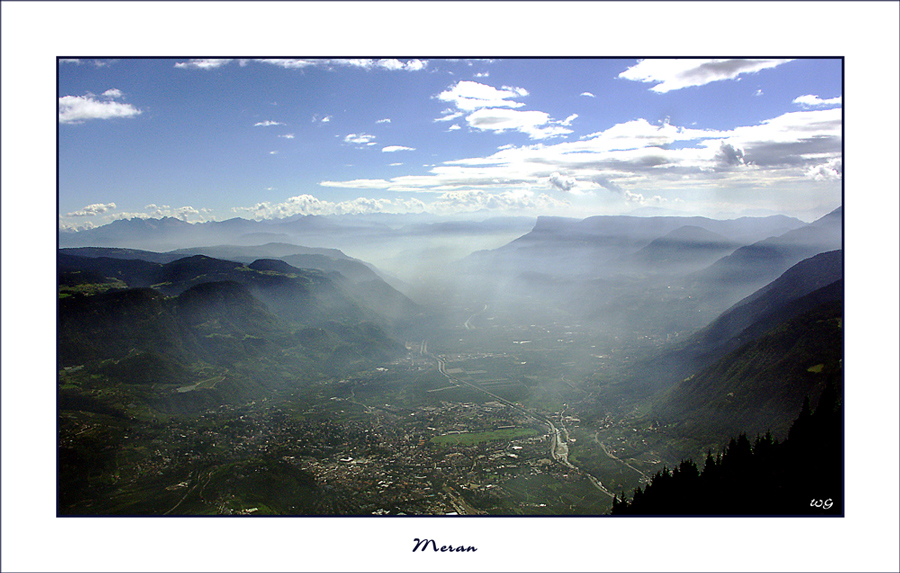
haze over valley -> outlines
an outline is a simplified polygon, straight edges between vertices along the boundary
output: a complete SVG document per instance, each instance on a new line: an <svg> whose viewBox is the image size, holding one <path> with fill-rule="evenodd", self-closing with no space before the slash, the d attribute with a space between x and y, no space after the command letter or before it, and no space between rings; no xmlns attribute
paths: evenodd
<svg viewBox="0 0 900 573"><path fill-rule="evenodd" d="M749 515L843 514L843 235L841 75L840 60L159 60L60 60L60 205L58 247L58 510L61 515ZM200 119L182 99L139 81L142 73L208 98ZM741 505L712 505L707 501L730 486L749 491ZM808 503L815 496L832 501L828 509ZM195 131L177 128L190 118Z"/></svg>
<svg viewBox="0 0 900 573"><path fill-rule="evenodd" d="M537 220L534 229L498 248L478 251L443 268L402 280L337 249L309 248L289 243L196 247L159 252L116 247L62 247L59 252L59 317L61 512L80 514L274 513L279 514L603 514L611 510L612 496L644 486L656 472L690 457L698 461L741 432L785 438L806 396L815 404L827 384L841 388L842 286L841 213L839 209L810 224L784 217L735 219L600 217L582 220ZM168 240L165 221L137 221L144 242Z"/></svg>

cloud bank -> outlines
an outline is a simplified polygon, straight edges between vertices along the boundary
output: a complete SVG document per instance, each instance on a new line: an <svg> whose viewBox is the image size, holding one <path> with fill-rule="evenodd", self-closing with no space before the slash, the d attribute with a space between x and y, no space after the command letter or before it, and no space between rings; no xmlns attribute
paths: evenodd
<svg viewBox="0 0 900 573"><path fill-rule="evenodd" d="M754 73L792 61L788 59L676 59L654 59L652 60L642 60L637 64L620 73L618 77L627 80L656 83L650 90L658 93L662 93L685 88L705 85L713 82L734 79L743 74Z"/></svg>

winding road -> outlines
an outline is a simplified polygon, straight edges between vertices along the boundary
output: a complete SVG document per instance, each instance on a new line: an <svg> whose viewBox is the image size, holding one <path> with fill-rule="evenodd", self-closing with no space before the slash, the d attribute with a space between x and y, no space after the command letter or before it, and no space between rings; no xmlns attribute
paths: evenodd
<svg viewBox="0 0 900 573"><path fill-rule="evenodd" d="M542 415L531 412L520 406L470 382L455 378L446 372L446 363L444 359L427 351L427 341L423 339L420 349L422 355L430 358L436 362L439 372L450 381L457 385L464 385L484 393L491 397L496 401L505 405L522 414L527 418L548 426L551 437L551 458L556 461L570 468L586 475L590 482L600 491L610 497L614 497L614 494L604 487L601 482L588 472L571 463L568 459L568 432L564 427L561 429L556 427L552 420ZM565 438L562 437L561 433L565 433Z"/></svg>
<svg viewBox="0 0 900 573"><path fill-rule="evenodd" d="M480 314L484 313L488 308L488 304L485 304L483 309L474 313L465 321L464 326L465 330L473 330L476 328L470 323L474 318Z"/></svg>

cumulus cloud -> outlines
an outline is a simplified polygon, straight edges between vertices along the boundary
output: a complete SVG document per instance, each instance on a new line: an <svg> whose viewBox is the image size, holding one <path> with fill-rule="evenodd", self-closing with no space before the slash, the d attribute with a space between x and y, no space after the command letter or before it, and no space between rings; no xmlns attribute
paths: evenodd
<svg viewBox="0 0 900 573"><path fill-rule="evenodd" d="M105 204L93 204L84 207L80 210L68 213L67 217L90 217L105 213L116 208L116 204L112 202Z"/></svg>
<svg viewBox="0 0 900 573"><path fill-rule="evenodd" d="M387 118L378 120L375 122L376 124L391 123L391 119Z"/></svg>
<svg viewBox="0 0 900 573"><path fill-rule="evenodd" d="M376 136L367 134L349 134L344 138L344 142L358 145L363 146L371 146L376 144L374 140Z"/></svg>
<svg viewBox="0 0 900 573"><path fill-rule="evenodd" d="M712 82L735 79L742 74L753 73L792 61L787 59L644 59L619 74L619 78L636 81L657 83L650 90L659 93L663 93L684 88L705 85Z"/></svg>
<svg viewBox="0 0 900 573"><path fill-rule="evenodd" d="M123 97L123 93L117 89L113 88L108 90L107 90L100 95L103 97L112 99L119 98Z"/></svg>
<svg viewBox="0 0 900 573"><path fill-rule="evenodd" d="M386 152L409 151L414 151L415 148L393 145L395 146L387 146L382 149L382 152Z"/></svg>
<svg viewBox="0 0 900 573"><path fill-rule="evenodd" d="M443 111L441 116L433 121L438 122L451 121L464 116L468 126L473 129L498 132L517 131L527 134L531 139L542 139L564 135L573 132L567 126L579 116L573 114L562 121L554 120L545 112L520 110L525 104L513 99L529 95L524 88L503 85L500 89L473 81L464 80L458 82L436 96L440 100L452 103L456 109L451 108Z"/></svg>
<svg viewBox="0 0 900 573"><path fill-rule="evenodd" d="M161 205L152 204L145 206L145 213L121 213L116 218L156 218L173 217L188 222L202 222L207 219L206 215L210 214L210 210L206 209L197 209L191 206L185 206L174 208L167 205Z"/></svg>
<svg viewBox="0 0 900 573"><path fill-rule="evenodd" d="M494 108L501 107L516 108L524 106L523 102L510 101L510 98L516 98L528 95L527 91L521 88L507 87L500 89L476 82L465 80L458 82L437 96L439 100L453 103L461 111L472 111L484 108Z"/></svg>
<svg viewBox="0 0 900 573"><path fill-rule="evenodd" d="M417 71L422 69L426 66L425 62L417 59L401 62L396 59L384 59L375 61L370 67L372 66L394 71L400 70L407 71Z"/></svg>
<svg viewBox="0 0 900 573"><path fill-rule="evenodd" d="M131 117L141 114L141 110L129 104L111 101L111 96L106 96L106 100L98 100L92 93L84 96L63 96L58 99L58 122L65 124L75 124L94 119L106 119ZM107 90L106 94L112 92L117 94L114 98L123 96L119 90Z"/></svg>
<svg viewBox="0 0 900 573"><path fill-rule="evenodd" d="M308 194L304 194L289 198L279 203L262 202L250 207L243 207L233 208L233 212L245 214L257 219L283 218L298 215L326 215L363 214L384 212L401 213L419 213L425 211L425 204L420 200L415 198L393 199L380 199L361 197L351 200L339 202L329 202Z"/></svg>
<svg viewBox="0 0 900 573"><path fill-rule="evenodd" d="M189 69L210 70L219 68L231 62L231 59L191 59L186 62L179 62L175 64L174 68L185 69Z"/></svg>
<svg viewBox="0 0 900 573"><path fill-rule="evenodd" d="M562 176L559 172L554 172L549 177L549 181L553 186L562 191L567 192L571 191L575 186L577 182L574 178Z"/></svg>
<svg viewBox="0 0 900 573"><path fill-rule="evenodd" d="M842 158L833 158L826 162L808 167L805 173L806 177L816 181L839 181L842 177Z"/></svg>
<svg viewBox="0 0 900 573"><path fill-rule="evenodd" d="M278 137L288 139L294 139L295 137L295 135L291 133L292 134L284 134L278 135Z"/></svg>
<svg viewBox="0 0 900 573"><path fill-rule="evenodd" d="M58 222L58 228L60 232L76 232L93 229L99 226L91 221L73 222L66 221L60 218Z"/></svg>
<svg viewBox="0 0 900 573"><path fill-rule="evenodd" d="M143 219L173 217L189 223L201 223L214 219L212 210L205 208L198 209L191 206L173 207L166 205L148 204L143 211L131 212L115 212L116 207L115 203L89 205L80 210L59 217L59 231L79 231L97 227L120 219Z"/></svg>
<svg viewBox="0 0 900 573"><path fill-rule="evenodd" d="M466 191L453 191L441 194L429 207L430 211L441 214L452 213L484 211L484 210L519 211L545 210L569 206L568 202L559 200L542 193L535 198L532 192L524 190L495 193L489 193L482 190L468 190Z"/></svg>
<svg viewBox="0 0 900 573"><path fill-rule="evenodd" d="M503 132L508 130L517 131L527 134L531 139L543 139L571 133L573 131L565 127L566 123L551 120L549 114L539 111L527 111L498 108L484 108L476 111L466 116L466 121L469 127L485 131Z"/></svg>
<svg viewBox="0 0 900 573"><path fill-rule="evenodd" d="M829 99L822 99L815 95L805 95L796 98L791 102L806 107L814 107L836 105L842 105L842 96Z"/></svg>
<svg viewBox="0 0 900 573"><path fill-rule="evenodd" d="M259 122L254 124L254 126L266 126L264 127L273 126L282 126L287 124L271 120L264 120L266 121Z"/></svg>
<svg viewBox="0 0 900 573"><path fill-rule="evenodd" d="M331 115L321 116L317 114L315 114L312 118L312 122L314 123L318 122L323 123L327 123L331 121L332 117Z"/></svg>
<svg viewBox="0 0 900 573"><path fill-rule="evenodd" d="M745 165L745 159L743 150L723 141L720 146L719 150L715 157L719 164L726 167L732 167Z"/></svg>

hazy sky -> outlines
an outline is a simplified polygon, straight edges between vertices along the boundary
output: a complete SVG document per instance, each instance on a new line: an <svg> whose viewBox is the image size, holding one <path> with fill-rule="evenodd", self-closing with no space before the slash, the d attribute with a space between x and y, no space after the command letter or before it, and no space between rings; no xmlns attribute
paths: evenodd
<svg viewBox="0 0 900 573"><path fill-rule="evenodd" d="M190 221L281 217L299 214L406 212L587 216L626 213L647 207L708 216L779 212L811 220L841 205L842 151L842 73L840 60L673 60L547 59L441 60L403 58L375 60L270 59L262 60L121 59L117 60L60 59L59 64L59 220L61 229L87 228L125 217L174 216Z"/></svg>

